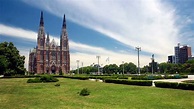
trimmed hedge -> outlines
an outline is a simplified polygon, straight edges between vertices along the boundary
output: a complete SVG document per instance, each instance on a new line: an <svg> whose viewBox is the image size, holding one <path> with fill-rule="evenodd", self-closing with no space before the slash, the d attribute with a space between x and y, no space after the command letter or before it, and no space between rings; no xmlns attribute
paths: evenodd
<svg viewBox="0 0 194 109"><path fill-rule="evenodd" d="M33 79L29 79L28 78L27 83L39 83L44 82L42 83L49 82L55 82L60 81L58 79L50 75L46 75L38 77L37 77Z"/></svg>
<svg viewBox="0 0 194 109"><path fill-rule="evenodd" d="M156 81L155 84L156 87L165 88L170 88L177 89L190 90L194 90L194 84L190 83L184 83L170 82L164 82Z"/></svg>
<svg viewBox="0 0 194 109"><path fill-rule="evenodd" d="M178 87L179 89L190 90L194 90L194 84L188 83L179 83Z"/></svg>
<svg viewBox="0 0 194 109"><path fill-rule="evenodd" d="M178 82L163 82L157 81L159 82L155 82L155 86L157 87L166 88L177 88L178 86Z"/></svg>
<svg viewBox="0 0 194 109"><path fill-rule="evenodd" d="M83 80L88 80L89 78L90 77L82 76L64 76L64 78L76 79Z"/></svg>
<svg viewBox="0 0 194 109"><path fill-rule="evenodd" d="M126 80L112 79L106 79L105 82L108 83L122 84L133 85L146 86L152 86L152 81L146 80Z"/></svg>
<svg viewBox="0 0 194 109"><path fill-rule="evenodd" d="M163 75L165 76L157 75L137 75L132 77L131 79L134 80L151 80L164 79L175 79L188 78L188 75L182 75L177 74L173 75Z"/></svg>

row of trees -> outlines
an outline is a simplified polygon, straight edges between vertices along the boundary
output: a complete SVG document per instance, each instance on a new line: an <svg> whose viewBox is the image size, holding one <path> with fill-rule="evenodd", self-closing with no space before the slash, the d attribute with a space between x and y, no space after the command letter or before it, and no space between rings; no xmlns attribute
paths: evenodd
<svg viewBox="0 0 194 109"><path fill-rule="evenodd" d="M164 62L157 65L155 69L154 74L158 73L161 74L169 73L170 74L181 73L185 73L190 74L194 73L194 60L190 60L183 64L178 64L168 63ZM121 64L118 66L115 64L106 65L102 68L100 68L100 72L103 72L105 74L118 74L116 73L125 74L137 74L137 67L134 63L131 62L127 63ZM92 66L82 67L84 68L79 68L79 73L81 74L83 73L88 74L96 72L98 72L98 68L96 64L96 66L94 66L90 65ZM151 66L145 66L141 68L141 74L149 73L153 72L150 70L152 69ZM78 71L78 69L74 70L73 69L72 73L77 73Z"/></svg>
<svg viewBox="0 0 194 109"><path fill-rule="evenodd" d="M26 69L24 67L25 60L25 56L20 56L19 52L12 42L3 42L1 43L0 44L0 75L15 75L19 74L20 75L24 75L26 71Z"/></svg>

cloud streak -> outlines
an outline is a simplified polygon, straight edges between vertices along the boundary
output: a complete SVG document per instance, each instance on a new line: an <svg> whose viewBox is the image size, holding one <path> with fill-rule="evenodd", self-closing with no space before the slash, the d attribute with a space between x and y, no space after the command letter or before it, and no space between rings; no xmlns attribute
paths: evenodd
<svg viewBox="0 0 194 109"><path fill-rule="evenodd" d="M100 60L100 64L106 65L107 64L106 60L109 56L110 60L110 64L112 63L116 63L117 65L121 64L121 63L123 60L127 62L132 62L136 63L137 59L137 56L129 52L124 52L116 51L118 52L108 50L104 48L93 46L88 45L80 43L77 43L71 40L69 41L70 47L70 51L76 51L70 53L71 68L74 69L76 68L76 60L79 60L84 63L84 66L87 66L97 62L96 55L100 55L101 56ZM29 30L24 30L26 29L0 24L0 35L4 35L18 38L18 40L23 39L29 40L35 42L36 42L36 37L33 36L37 36L37 33L33 31ZM24 46L18 48L20 52L21 55L25 55L26 59L25 60L25 67L28 68L28 60L29 50L33 47ZM151 59L147 56L141 56L141 66L146 65L150 60ZM53 37L58 44L59 42L59 38L56 37L51 35L51 37ZM11 30L12 32L8 31ZM14 34L12 33L13 31L14 33ZM18 35L15 35L16 34Z"/></svg>
<svg viewBox="0 0 194 109"><path fill-rule="evenodd" d="M65 13L68 19L85 27L92 29L101 33L111 38L116 40L132 49L136 46L141 46L144 51L162 56L165 56L169 54L173 54L173 47L178 41L177 36L178 38L179 29L176 25L176 21L177 17L174 11L175 11L173 7L166 3L163 3L159 0L124 0L120 1L116 0L86 0L82 1L76 0L58 0L54 2L51 0L46 1L42 0L38 3L34 0L23 0L28 4L38 7L51 13L59 17Z"/></svg>

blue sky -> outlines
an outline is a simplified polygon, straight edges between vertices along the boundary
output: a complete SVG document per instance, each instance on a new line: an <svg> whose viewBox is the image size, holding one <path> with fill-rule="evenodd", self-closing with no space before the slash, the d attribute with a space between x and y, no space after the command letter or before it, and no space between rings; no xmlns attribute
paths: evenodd
<svg viewBox="0 0 194 109"><path fill-rule="evenodd" d="M76 68L76 60L79 60L84 63L84 66L90 65L97 62L96 55L101 56L100 60L100 64L107 65L106 59L109 57L110 61L109 64L114 63L118 65L122 63L122 61L135 63L137 66L137 52L134 48L138 46L141 46L140 59L140 65L143 66L148 64L151 60L151 55L155 53L155 59L158 63L167 61L167 55L174 55L174 47L177 43L186 44L192 47L192 52L194 45L194 26L193 22L194 16L193 0L105 0L55 0L57 1L49 0L0 0L0 42L7 41L13 42L18 48L21 54L26 56L25 65L27 68L28 56L29 50L36 46L37 33L40 19L40 11L44 11L44 17L45 29L58 43L62 25L62 19L64 14L66 15L68 36L70 41L71 70Z"/></svg>

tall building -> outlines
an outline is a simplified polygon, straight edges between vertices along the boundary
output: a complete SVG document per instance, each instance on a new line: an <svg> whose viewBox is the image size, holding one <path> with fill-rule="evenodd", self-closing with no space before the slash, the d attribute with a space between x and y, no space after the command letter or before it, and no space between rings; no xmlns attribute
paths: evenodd
<svg viewBox="0 0 194 109"><path fill-rule="evenodd" d="M186 62L187 60L188 62L188 59L192 57L191 51L191 47L187 46L188 45L180 46L180 43L177 44L179 45L175 47L175 63L181 63L182 64Z"/></svg>
<svg viewBox="0 0 194 109"><path fill-rule="evenodd" d="M186 62L186 60L187 62L189 58L192 57L191 52L191 47L189 47L186 45L180 48L179 60L179 63L183 63L182 64Z"/></svg>
<svg viewBox="0 0 194 109"><path fill-rule="evenodd" d="M68 73L69 73L70 69L70 62L69 45L67 31L66 26L66 22L65 15L64 15L61 33L60 38L60 46L58 45L57 44L53 38L51 42L50 41L49 35L48 33L46 37L44 26L43 13L42 11L41 14L37 40L37 46L31 51L30 49L29 58L29 69L28 67L29 72L32 72L37 74L46 73L51 74L51 73L55 74L59 74L59 72Z"/></svg>
<svg viewBox="0 0 194 109"><path fill-rule="evenodd" d="M179 63L179 59L180 47L180 43L177 44L179 45L174 47L175 51L175 63Z"/></svg>

